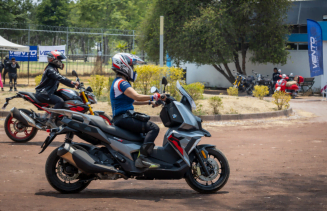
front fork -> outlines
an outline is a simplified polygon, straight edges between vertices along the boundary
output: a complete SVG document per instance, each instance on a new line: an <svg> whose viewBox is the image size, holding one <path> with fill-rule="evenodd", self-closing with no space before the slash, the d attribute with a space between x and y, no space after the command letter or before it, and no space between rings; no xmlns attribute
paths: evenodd
<svg viewBox="0 0 327 211"><path fill-rule="evenodd" d="M205 164L204 163L203 158L205 157L202 157L207 155L204 154L203 156L200 155L200 151L195 147L194 149L195 155L199 162L204 172L205 176L209 176L210 174Z"/></svg>
<svg viewBox="0 0 327 211"><path fill-rule="evenodd" d="M90 115L94 115L94 113L88 100L88 99L85 94L85 91L82 91L81 94L86 105L88 105L90 113L92 114Z"/></svg>

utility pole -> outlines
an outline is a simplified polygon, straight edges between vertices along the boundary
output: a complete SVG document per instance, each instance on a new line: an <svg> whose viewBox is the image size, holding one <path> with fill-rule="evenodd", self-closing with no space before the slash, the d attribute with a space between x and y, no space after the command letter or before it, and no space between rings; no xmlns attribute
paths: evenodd
<svg viewBox="0 0 327 211"><path fill-rule="evenodd" d="M66 63L66 75L67 77L67 73L68 61L68 53L69 49L68 45L69 47L68 42L68 28L67 26L66 40L66 51L67 49L66 54L67 55L66 58L67 56Z"/></svg>
<svg viewBox="0 0 327 211"><path fill-rule="evenodd" d="M30 51L29 49L28 56L28 86L29 84L29 67L30 55ZM30 25L29 23L28 37L28 44L30 50Z"/></svg>
<svg viewBox="0 0 327 211"><path fill-rule="evenodd" d="M160 16L160 52L159 56L160 60L160 66L163 66L163 52L164 54L163 46L164 48L163 44L164 40L163 41L164 37L164 16Z"/></svg>

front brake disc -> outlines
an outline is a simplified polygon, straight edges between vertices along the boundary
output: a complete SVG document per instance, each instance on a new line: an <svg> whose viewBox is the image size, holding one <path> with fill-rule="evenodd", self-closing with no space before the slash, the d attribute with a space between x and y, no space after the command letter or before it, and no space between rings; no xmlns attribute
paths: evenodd
<svg viewBox="0 0 327 211"><path fill-rule="evenodd" d="M207 163L210 163L211 167L210 168L210 172L214 171L209 176L199 175L199 179L203 181L211 181L213 180L218 176L219 172L219 166L217 162L215 162L217 161L211 158L208 158ZM201 168L200 167L200 164L198 162L197 167ZM207 167L208 169L208 164Z"/></svg>

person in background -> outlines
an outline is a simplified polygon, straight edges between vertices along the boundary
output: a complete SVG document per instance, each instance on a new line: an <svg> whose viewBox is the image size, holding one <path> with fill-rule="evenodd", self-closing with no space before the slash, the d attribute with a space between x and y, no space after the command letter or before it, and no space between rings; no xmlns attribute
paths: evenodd
<svg viewBox="0 0 327 211"><path fill-rule="evenodd" d="M14 91L17 91L17 68L20 68L19 64L16 61L14 57L11 58L11 63L10 63L8 72L9 74L9 78L10 82L9 80L10 90L8 91L12 91L13 85L14 87ZM14 84L13 82L14 80Z"/></svg>
<svg viewBox="0 0 327 211"><path fill-rule="evenodd" d="M8 54L7 56L6 54L3 65L4 66L4 70L2 74L3 82L4 85L5 83L5 77L7 73L9 70L10 62Z"/></svg>
<svg viewBox="0 0 327 211"><path fill-rule="evenodd" d="M1 79L2 71L4 67L3 63L2 62L0 58L0 82L1 90L4 91L3 88L3 84Z"/></svg>
<svg viewBox="0 0 327 211"><path fill-rule="evenodd" d="M280 74L281 75L279 71L278 73L278 70L275 66L273 76L274 87L275 85L280 78Z"/></svg>
<svg viewBox="0 0 327 211"><path fill-rule="evenodd" d="M64 100L60 97L54 94L57 90L60 83L72 88L78 88L80 82L74 82L68 79L60 74L59 69L63 70L64 65L61 61L67 58L60 52L56 51L52 51L47 54L48 64L45 69L42 76L41 82L35 88L36 92L35 96L37 100L43 103L48 103L54 105L53 109L59 109L64 107ZM46 123L47 126L51 128L55 128L57 127L56 123L56 119L58 114L52 112L50 117Z"/></svg>

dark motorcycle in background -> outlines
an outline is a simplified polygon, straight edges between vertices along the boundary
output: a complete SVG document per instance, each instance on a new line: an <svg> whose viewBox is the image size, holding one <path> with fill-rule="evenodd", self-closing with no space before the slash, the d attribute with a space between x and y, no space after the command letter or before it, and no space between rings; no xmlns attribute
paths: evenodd
<svg viewBox="0 0 327 211"><path fill-rule="evenodd" d="M272 79L269 79L269 75L264 76L263 74L258 74L260 73L254 72L252 69L252 72L255 76L256 80L255 85L260 85L267 86L269 91L269 92L268 96L274 93L274 81L273 83Z"/></svg>
<svg viewBox="0 0 327 211"><path fill-rule="evenodd" d="M50 154L46 162L45 170L47 180L53 188L62 193L76 193L82 191L94 180L106 180L129 179L146 180L163 179L168 180L184 178L189 186L196 191L202 193L213 193L221 189L228 181L230 170L226 157L213 145L206 144L198 145L202 137L211 137L210 133L202 128L202 119L192 114L192 110L196 108L195 103L185 89L177 82L177 88L183 96L180 103L167 93L165 101L158 100L156 105L162 105L160 117L164 125L168 129L164 136L163 145L154 148L148 158L159 164L160 168L136 168L135 163L144 140L144 134L136 134L112 125L108 125L101 117L84 114L69 110L47 108L46 110L63 115L61 127L53 128L42 145L41 154L58 135L65 134L65 143ZM91 144L72 142L75 135L81 137L80 133L86 135L89 139L83 139ZM37 123L27 115L22 115L24 119L32 125ZM162 82L166 88L168 81L164 78ZM157 88L153 87L150 92L159 92ZM147 115L136 113L146 119Z"/></svg>
<svg viewBox="0 0 327 211"><path fill-rule="evenodd" d="M4 128L7 135L10 139L16 142L27 142L34 138L38 130L45 130L50 129L45 125L50 116L50 112L45 108L50 108L54 106L46 103L39 102L36 98L34 93L30 92L26 92L20 91L14 97L6 98L6 102L2 108L5 109L9 103L10 100L17 98L21 98L33 104L40 111L45 111L45 114L39 114L32 110L12 108L9 115L5 118ZM98 116L104 119L106 123L110 125L113 119L102 111L93 111L90 104L96 104L97 100L95 96L91 87L85 88L83 82L81 82L79 87L79 92L71 89L65 88L59 89L55 94L62 98L65 102L64 109L84 113L88 112L92 115ZM56 123L59 127L60 123L60 120L63 116L61 115L56 118ZM78 83L80 80L76 72L73 70L71 75L76 76ZM27 117L26 116L34 121L33 125L23 117Z"/></svg>
<svg viewBox="0 0 327 211"><path fill-rule="evenodd" d="M253 76L246 76L239 73L236 73L235 83L234 81L233 86L234 87L238 88L238 91L241 92L245 92L249 95L252 95L253 93L254 86L255 84L255 80Z"/></svg>

